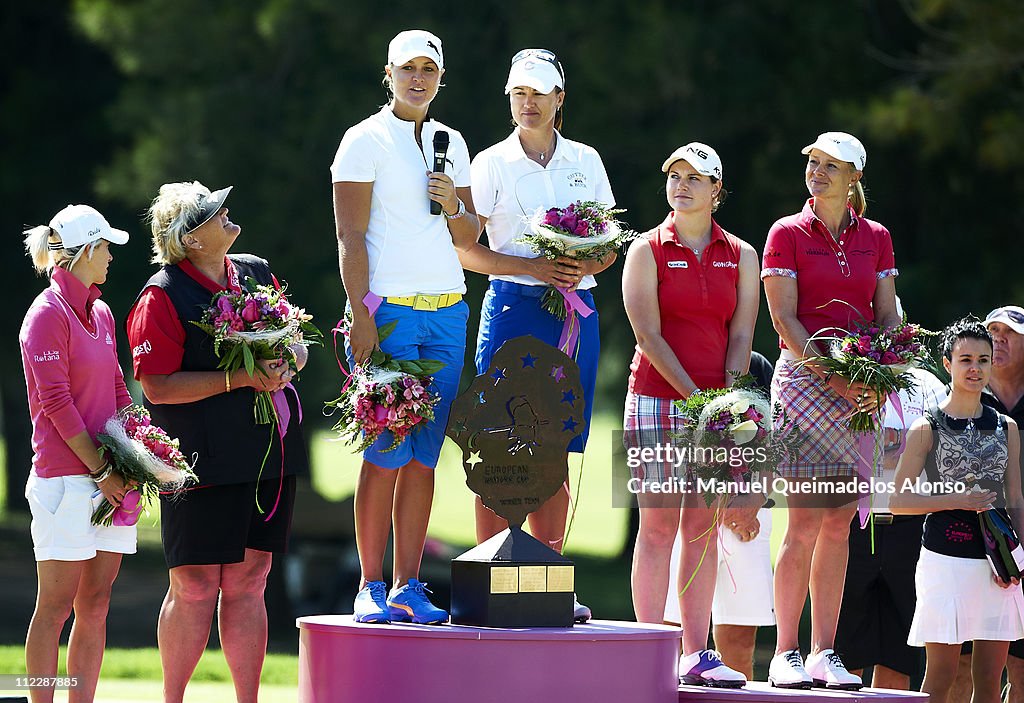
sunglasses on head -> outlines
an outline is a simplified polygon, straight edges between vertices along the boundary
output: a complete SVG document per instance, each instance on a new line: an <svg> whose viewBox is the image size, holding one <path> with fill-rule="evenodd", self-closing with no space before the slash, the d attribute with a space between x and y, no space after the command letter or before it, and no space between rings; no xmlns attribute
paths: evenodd
<svg viewBox="0 0 1024 703"><path fill-rule="evenodd" d="M564 81L564 73L561 65L554 53L545 49L525 49L516 53L513 57L511 63L514 64L521 60L532 58L546 62L554 66Z"/></svg>
<svg viewBox="0 0 1024 703"><path fill-rule="evenodd" d="M1024 324L1024 314L1015 310L1004 307L999 307L990 312L986 318L986 322L990 321L995 317L1004 315L1012 321L1018 324Z"/></svg>

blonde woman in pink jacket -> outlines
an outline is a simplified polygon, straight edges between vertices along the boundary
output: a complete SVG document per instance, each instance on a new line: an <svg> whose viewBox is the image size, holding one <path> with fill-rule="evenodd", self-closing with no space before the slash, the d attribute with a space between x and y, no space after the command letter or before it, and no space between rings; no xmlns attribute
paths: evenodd
<svg viewBox="0 0 1024 703"><path fill-rule="evenodd" d="M26 665L28 677L49 684L29 689L33 703L49 703L53 700L60 633L73 609L75 616L68 648L67 673L75 681L69 692L69 703L93 701L105 644L106 620L112 584L119 570L122 555L136 552L135 526L98 527L91 524L96 489L112 504L119 505L128 488L117 474L109 473L93 439L108 418L131 402L116 356L114 319L108 306L98 299L112 258L108 246L127 242L129 233L111 228L102 214L87 205L68 205L47 224L25 231L25 246L38 274L50 276L50 286L37 296L25 316L19 336L32 424L33 466L25 489L32 515L31 530L37 566L38 585L36 605L26 640Z"/></svg>

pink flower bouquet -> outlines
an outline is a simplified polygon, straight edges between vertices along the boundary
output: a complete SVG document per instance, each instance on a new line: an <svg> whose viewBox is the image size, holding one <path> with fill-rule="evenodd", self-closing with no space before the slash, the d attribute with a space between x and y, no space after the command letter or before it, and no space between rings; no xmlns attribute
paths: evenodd
<svg viewBox="0 0 1024 703"><path fill-rule="evenodd" d="M928 366L931 361L924 338L933 334L916 325L904 322L891 328L884 328L875 323L857 323L854 330L842 337L831 341L829 355L807 360L824 366L830 374L839 375L850 381L862 382L884 399L901 390L914 388L915 382L908 369L917 366ZM876 412L856 411L850 417L849 426L852 431L873 433L877 430L876 415L883 409L881 403Z"/></svg>
<svg viewBox="0 0 1024 703"><path fill-rule="evenodd" d="M256 360L287 360L294 367L294 356L290 347L297 344L309 346L320 342L321 334L311 321L312 317L301 308L292 305L285 295L285 289L256 283L253 278L246 278L240 292L222 291L214 295L200 322L194 323L213 337L215 353L220 357L219 368L232 372L243 367L251 375L257 372ZM271 392L256 392L254 411L257 423L276 425L278 420Z"/></svg>
<svg viewBox="0 0 1024 703"><path fill-rule="evenodd" d="M600 259L639 235L625 228L614 217L625 210L611 208L594 201L578 201L564 208L539 209L529 220L529 230L515 241L529 245L540 255L550 259L566 256L578 259ZM566 313L562 295L553 287L545 295L542 301L543 307L561 320L565 319Z"/></svg>
<svg viewBox="0 0 1024 703"><path fill-rule="evenodd" d="M432 375L445 366L442 362L428 359L398 360L376 348L365 366L355 366L339 398L325 403L325 415L340 411L340 417L333 428L346 443L356 445L356 452L369 448L385 431L393 434L392 444L385 451L390 451L396 448L406 436L434 418L434 408L441 396L430 389L433 382ZM379 341L386 339L397 324L393 322L378 328Z"/></svg>
<svg viewBox="0 0 1024 703"><path fill-rule="evenodd" d="M179 492L197 480L191 466L178 447L178 440L170 438L165 430L151 423L149 411L140 406L133 404L105 422L104 431L96 436L100 444L100 452L108 461L107 476L111 471L119 474L125 481L137 484L135 488L127 493L119 508L105 501L93 514L92 523L98 525L131 525L136 523L140 513L156 500L160 492Z"/></svg>

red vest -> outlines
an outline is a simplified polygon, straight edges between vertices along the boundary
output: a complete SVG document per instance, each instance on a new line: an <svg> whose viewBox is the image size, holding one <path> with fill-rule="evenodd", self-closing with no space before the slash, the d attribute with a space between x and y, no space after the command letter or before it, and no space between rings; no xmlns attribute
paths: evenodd
<svg viewBox="0 0 1024 703"><path fill-rule="evenodd" d="M661 334L698 388L719 388L725 385L725 364L729 333L728 327L736 307L741 249L739 240L712 221L711 240L699 259L690 248L678 242L671 212L660 227L648 233L647 238L656 263L657 271ZM680 399L681 395L652 365L649 359L637 348L630 367L629 389L632 393L663 398Z"/></svg>

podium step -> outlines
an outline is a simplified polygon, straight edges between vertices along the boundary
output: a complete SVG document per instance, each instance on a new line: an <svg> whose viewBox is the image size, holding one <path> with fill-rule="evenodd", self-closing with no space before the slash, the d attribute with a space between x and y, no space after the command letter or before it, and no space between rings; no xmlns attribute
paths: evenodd
<svg viewBox="0 0 1024 703"><path fill-rule="evenodd" d="M495 629L453 625L429 626L406 624L376 625L355 623L350 615L324 615L299 618L299 703L392 703L406 700L421 703L450 703L456 699L481 703L542 703L553 701L675 703L680 699L676 675L680 629L668 626L598 620L568 628Z"/></svg>

